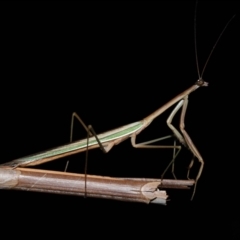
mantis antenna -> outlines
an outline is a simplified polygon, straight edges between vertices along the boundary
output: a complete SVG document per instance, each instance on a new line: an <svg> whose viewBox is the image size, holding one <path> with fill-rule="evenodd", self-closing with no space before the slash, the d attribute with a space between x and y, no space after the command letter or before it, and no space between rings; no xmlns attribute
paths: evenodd
<svg viewBox="0 0 240 240"><path fill-rule="evenodd" d="M195 8L194 23L194 37L195 49L196 65L199 79L202 79L204 73L207 65L214 51L214 50L222 36L225 31L230 23L236 15L236 14L233 15L226 24L225 26L219 35L208 56L202 71L200 75L200 72L198 58L197 45L196 28L197 10L197 8L198 0L196 2Z"/></svg>
<svg viewBox="0 0 240 240"><path fill-rule="evenodd" d="M197 0L195 6L194 24L194 36L195 50L196 64L199 80L202 80L203 82L202 78L205 71L207 65L212 55L214 50L223 34L230 23L236 15L236 14L233 15L226 24L225 26L219 35L208 56L202 71L200 74L200 72L198 59L197 46L196 28L197 10L197 8L198 0ZM199 177L198 175L197 178L196 177L193 193L191 199L192 200L195 193L197 182L197 181ZM190 163L189 168L187 175L188 178L189 176L189 171L193 164L194 158L196 156L193 156L193 158Z"/></svg>

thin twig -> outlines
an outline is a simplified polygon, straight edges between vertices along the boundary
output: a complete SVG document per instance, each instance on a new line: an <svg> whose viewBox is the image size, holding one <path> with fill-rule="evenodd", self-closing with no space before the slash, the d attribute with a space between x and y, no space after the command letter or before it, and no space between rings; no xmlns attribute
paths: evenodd
<svg viewBox="0 0 240 240"><path fill-rule="evenodd" d="M87 182L88 180L87 196L90 197L102 198L146 203L154 203L166 205L167 196L166 191L160 190L157 187L161 184L161 188L172 188L185 189L189 186L193 185L195 181L187 180L163 180L162 185L161 180L157 179L117 178L89 175L88 174ZM69 195L74 195L85 196L85 174L78 174L62 172L35 169L25 168L18 168L14 169L8 168L0 168L0 189L9 189L29 191L44 192Z"/></svg>

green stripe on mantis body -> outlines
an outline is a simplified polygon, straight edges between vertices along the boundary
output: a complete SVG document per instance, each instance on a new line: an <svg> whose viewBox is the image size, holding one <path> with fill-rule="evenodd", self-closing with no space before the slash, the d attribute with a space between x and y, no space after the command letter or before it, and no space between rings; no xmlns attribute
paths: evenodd
<svg viewBox="0 0 240 240"><path fill-rule="evenodd" d="M87 147L87 139L83 139L72 143L43 152L25 157L8 162L4 164L1 165L4 166L19 166L27 164L43 159L62 154L76 150L79 150ZM144 122L140 121L138 122L132 123L116 129L97 135L101 143L103 143L118 139L122 137L127 136L137 131L142 128ZM89 138L89 140L88 147L93 146L98 144L95 137L94 136Z"/></svg>

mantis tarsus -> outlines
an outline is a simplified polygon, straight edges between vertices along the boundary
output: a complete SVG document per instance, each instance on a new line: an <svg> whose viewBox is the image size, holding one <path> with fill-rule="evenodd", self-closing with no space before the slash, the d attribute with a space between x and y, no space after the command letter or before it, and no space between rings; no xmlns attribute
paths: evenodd
<svg viewBox="0 0 240 240"><path fill-rule="evenodd" d="M197 66L199 78L196 83L181 93L141 121L135 122L107 132L97 135L100 142L99 144L95 136L91 136L89 139L85 139L59 147L53 149L45 152L22 158L4 164L1 166L9 166L14 168L19 167L36 165L66 156L85 151L88 149L92 149L100 147L102 143L105 152L110 151L113 146L118 144L131 137L131 143L134 148L167 148L178 149L171 162L173 163L181 148L181 146L177 145L163 146L165 145L150 145L150 144L164 139L162 138L155 139L147 142L140 143L136 143L136 136L148 126L153 120L159 116L166 110L175 104L177 104L167 120L167 124L172 131L175 137L179 140L181 144L189 148L195 158L196 157L201 164L195 181L195 185L192 197L194 196L197 183L201 175L203 169L204 163L203 159L185 129L184 122L188 101L189 94L200 87L209 85L202 78L206 66L214 48L216 45L222 34L231 20L230 20L224 28L212 50L200 75L198 66ZM180 132L172 125L172 119L180 108L182 108L180 120ZM193 159L190 164L187 176L189 176L189 171L193 163ZM196 60L197 58L197 50L196 52Z"/></svg>

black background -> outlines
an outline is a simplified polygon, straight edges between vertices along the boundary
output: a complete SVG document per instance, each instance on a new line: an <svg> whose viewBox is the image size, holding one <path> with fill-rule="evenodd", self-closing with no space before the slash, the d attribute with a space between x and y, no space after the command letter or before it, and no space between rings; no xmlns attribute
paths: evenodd
<svg viewBox="0 0 240 240"><path fill-rule="evenodd" d="M1 143L1 163L64 144L69 142L71 112L77 112L87 124L93 124L97 134L144 118L178 94L193 84L198 78L195 61L194 40L194 13L195 1L127 2L38 2L1 2L1 9ZM236 230L240 227L238 207L238 129L238 89L239 75L237 67L239 63L239 16L237 15L223 35L210 60L203 77L209 84L209 88L201 88L191 94L185 123L187 131L202 155L205 162L204 170L199 182L194 200L190 202L191 191L173 191L167 207L70 196L0 190L1 205L5 210L3 215L8 225L11 221L23 224L25 229L33 227L45 236L47 228L55 232L93 235L96 231L99 237L112 236L109 229L115 230L115 234L122 233L127 236L127 229L133 229L133 233L148 232L150 237L160 237L164 233L170 237L183 230L185 237L193 237L206 234L206 228L212 234L226 233L234 239ZM88 173L111 176L159 178L172 155L170 150L144 150L132 148L129 139L114 148L105 155L98 150L90 151ZM217 38L227 22L239 9L237 1L200 1L197 10L197 36L199 65L201 70ZM152 123L138 138L139 142L167 135L171 132L167 127L166 120L171 111L168 111ZM183 150L176 163L176 174L179 178L186 179L186 172L191 156L187 150ZM69 171L83 173L85 153L72 156ZM38 166L40 168L63 171L65 159ZM74 139L84 138L86 134L82 128L76 124ZM195 176L200 164L196 161L191 176ZM173 122L178 126L179 114ZM58 228L53 227L52 222L57 222Z"/></svg>

